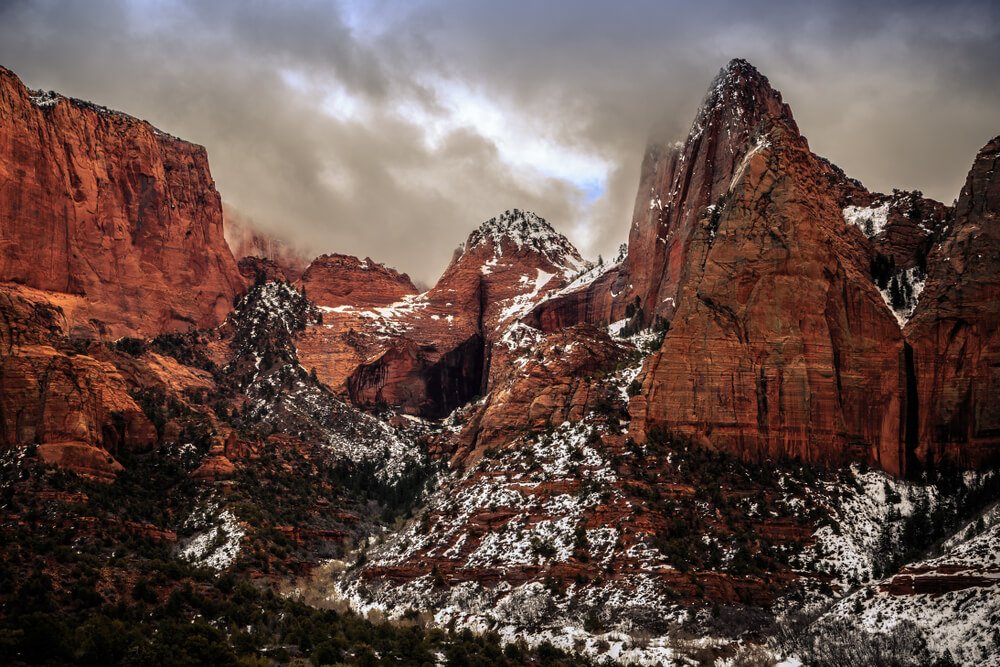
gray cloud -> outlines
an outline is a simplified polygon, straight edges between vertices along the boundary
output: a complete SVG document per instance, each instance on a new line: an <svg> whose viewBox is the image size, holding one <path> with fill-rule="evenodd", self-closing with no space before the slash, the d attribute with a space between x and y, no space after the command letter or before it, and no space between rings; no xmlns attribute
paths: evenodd
<svg viewBox="0 0 1000 667"><path fill-rule="evenodd" d="M874 189L916 188L947 202L956 196L976 150L1000 130L1000 10L989 0L970 2L803 3L679 2L480 3L437 0L414 3L259 3L132 0L77 2L0 0L0 62L14 69L27 84L97 101L149 120L164 130L206 145L222 197L271 233L289 239L310 253L337 251L374 257L431 282L450 258L452 249L481 220L512 206L539 211L590 255L610 254L627 232L643 148L650 128L658 123L668 135L683 137L710 78L730 57L748 57L783 93L813 148ZM579 175L573 161L607 166L603 192L595 198Z"/></svg>

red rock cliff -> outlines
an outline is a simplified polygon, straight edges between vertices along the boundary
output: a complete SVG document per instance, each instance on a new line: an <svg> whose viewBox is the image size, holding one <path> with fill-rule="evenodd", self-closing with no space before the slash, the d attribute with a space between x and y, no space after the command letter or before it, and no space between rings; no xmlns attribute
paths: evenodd
<svg viewBox="0 0 1000 667"><path fill-rule="evenodd" d="M85 102L52 94L30 92L9 69L0 70L0 280L83 297L79 320L107 336L215 326L231 308L233 298L243 287L235 262L224 239L221 202L210 173L205 149L161 132L146 122Z"/></svg>
<svg viewBox="0 0 1000 667"><path fill-rule="evenodd" d="M301 277L300 284L305 288L310 299L318 305L332 308L345 305L358 306L386 306L400 300L407 295L415 295L418 291L407 275L367 258L362 260L352 256L334 254L320 256L310 264Z"/></svg>
<svg viewBox="0 0 1000 667"><path fill-rule="evenodd" d="M659 313L672 321L661 350L647 363L642 393L632 401L633 433L639 438L656 425L752 460L787 458L830 464L866 458L897 474L904 470L899 451L902 339L899 326L869 277L870 251L863 234L844 220L832 181L838 180L830 165L812 154L777 92L747 62L734 60L715 80L684 146L648 153L643 172L650 191L640 193L626 268L633 290L647 306L646 317Z"/></svg>
<svg viewBox="0 0 1000 667"><path fill-rule="evenodd" d="M1000 137L995 137L979 152L955 207L952 226L942 242L929 254L927 283L912 318L904 331L912 349L910 362L911 388L918 399L911 401L911 418L906 443L914 459L922 466L932 467L944 460L964 466L976 466L996 461L1000 451L1000 274Z"/></svg>

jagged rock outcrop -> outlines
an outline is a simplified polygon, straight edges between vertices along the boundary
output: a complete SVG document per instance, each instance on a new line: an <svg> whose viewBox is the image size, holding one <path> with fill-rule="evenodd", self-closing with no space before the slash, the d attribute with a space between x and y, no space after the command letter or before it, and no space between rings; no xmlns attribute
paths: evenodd
<svg viewBox="0 0 1000 667"><path fill-rule="evenodd" d="M545 220L530 212L513 209L485 222L472 232L438 282L427 294L432 301L450 303L467 311L486 337L493 341L503 333L504 326L527 314L536 302L549 291L563 287L578 275L591 268L565 236L555 231Z"/></svg>
<svg viewBox="0 0 1000 667"><path fill-rule="evenodd" d="M629 233L628 253L621 265L571 293L540 305L535 319L546 331L580 322L612 322L624 319L626 307L638 301L644 323L652 322L657 315L670 319L678 306L680 286L687 273L693 234L704 224L706 207L717 206L719 197L726 191L750 146L751 137L764 120L785 122L796 135L797 130L790 110L781 97L747 61L732 60L713 82L685 142L650 141L643 159L633 218Z"/></svg>
<svg viewBox="0 0 1000 667"><path fill-rule="evenodd" d="M459 445L452 457L453 462L468 466L474 463L487 450L504 446L528 433L540 433L565 422L579 423L602 403L609 405L621 399L614 387L595 378L611 372L628 358L632 348L609 337L606 329L587 325L578 325L546 335L528 325L520 324L509 328L492 351L488 395L481 405L475 406L459 438Z"/></svg>
<svg viewBox="0 0 1000 667"><path fill-rule="evenodd" d="M129 386L113 364L64 348L60 339L62 314L45 303L32 302L0 291L0 319L7 324L2 333L3 350L0 356L0 450L21 449L37 446L37 454L43 460L104 481L112 480L121 468L113 454L126 450L147 450L157 443L157 431L129 393Z"/></svg>
<svg viewBox="0 0 1000 667"><path fill-rule="evenodd" d="M84 477L107 483L113 482L117 475L125 468L106 450L84 442L68 441L39 444L37 448L37 456L46 463L72 471Z"/></svg>
<svg viewBox="0 0 1000 667"><path fill-rule="evenodd" d="M906 468L900 452L902 345L900 329L869 276L870 253L863 234L846 224L832 183L842 175L811 153L780 96L746 61L734 61L715 79L684 146L647 154L643 182L651 183L647 212L637 212L625 268L648 317L656 313L671 321L661 351L651 358L644 373L643 390L631 403L633 435L640 438L654 426L689 436L709 446L752 460L791 458L830 465L864 458L898 474Z"/></svg>
<svg viewBox="0 0 1000 667"><path fill-rule="evenodd" d="M676 308L681 284L689 267L694 232L706 223L706 207L717 206L739 170L745 167L744 159L753 147L758 130L763 123L785 125L792 134L799 134L790 109L762 75L745 60L733 60L712 83L685 142L667 144L655 142L648 147L642 163L640 181L629 239L629 251L624 267L629 284L622 296L629 302L637 295L648 319L657 314L670 318Z"/></svg>
<svg viewBox="0 0 1000 667"><path fill-rule="evenodd" d="M8 447L37 443L77 441L98 445L112 452L122 448L145 449L153 446L157 440L155 430L128 392L128 388L114 366L85 355L68 356L49 346L35 345L19 348L17 355L4 357L0 363L0 401L3 407L3 444Z"/></svg>
<svg viewBox="0 0 1000 667"><path fill-rule="evenodd" d="M914 395L906 436L907 446L921 465L932 469L943 461L965 467L976 467L997 462L1000 452L1000 320L1000 144L1000 136L985 145L976 158L956 204L950 229L927 258L928 276L916 310L905 330L910 347L907 359L910 388Z"/></svg>
<svg viewBox="0 0 1000 667"><path fill-rule="evenodd" d="M205 149L163 133L144 121L93 104L48 93L29 91L11 71L0 67L0 248L0 280L76 297L76 305L64 314L93 335L110 336L216 326L231 308L233 297L244 288L236 264L224 239L221 203L210 173Z"/></svg>

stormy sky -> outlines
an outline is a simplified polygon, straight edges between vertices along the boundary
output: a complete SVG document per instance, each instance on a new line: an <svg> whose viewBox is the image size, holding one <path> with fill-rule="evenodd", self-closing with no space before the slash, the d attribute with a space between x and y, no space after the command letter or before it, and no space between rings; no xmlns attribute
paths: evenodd
<svg viewBox="0 0 1000 667"><path fill-rule="evenodd" d="M328 251L370 256L407 272L424 284L434 281L458 244L479 222L509 207L535 210L568 236L586 256L610 255L627 234L644 144L654 124L679 139L685 135L710 79L732 57L748 58L782 91L811 147L875 190L916 189L949 203L956 197L976 151L1000 130L1000 4L989 0L969 2L651 2L541 1L280 2L109 0L0 0L0 63L14 70L32 88L52 89L120 109L208 148L214 177L225 201L271 234L295 243L310 255Z"/></svg>

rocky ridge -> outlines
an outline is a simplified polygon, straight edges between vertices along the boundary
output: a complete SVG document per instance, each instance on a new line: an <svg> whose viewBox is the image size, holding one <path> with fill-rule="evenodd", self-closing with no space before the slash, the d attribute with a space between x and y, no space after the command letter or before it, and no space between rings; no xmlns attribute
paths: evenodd
<svg viewBox="0 0 1000 667"><path fill-rule="evenodd" d="M340 303L322 308L323 323L308 328L298 342L305 366L314 367L322 380L361 406L390 405L414 415L439 418L486 391L493 347L506 330L549 292L565 285L579 272L589 268L569 242L534 214L514 210L482 223L459 248L439 281L425 293L405 293L393 303L384 303L387 298L364 298L356 305ZM371 284L383 285L382 275L391 286L404 285L395 274L379 267ZM335 270L341 272L358 265L355 259L343 259ZM331 273L325 280L358 284L353 278L333 278ZM325 289L316 282L307 293ZM400 295L401 289L388 290L389 297Z"/></svg>

